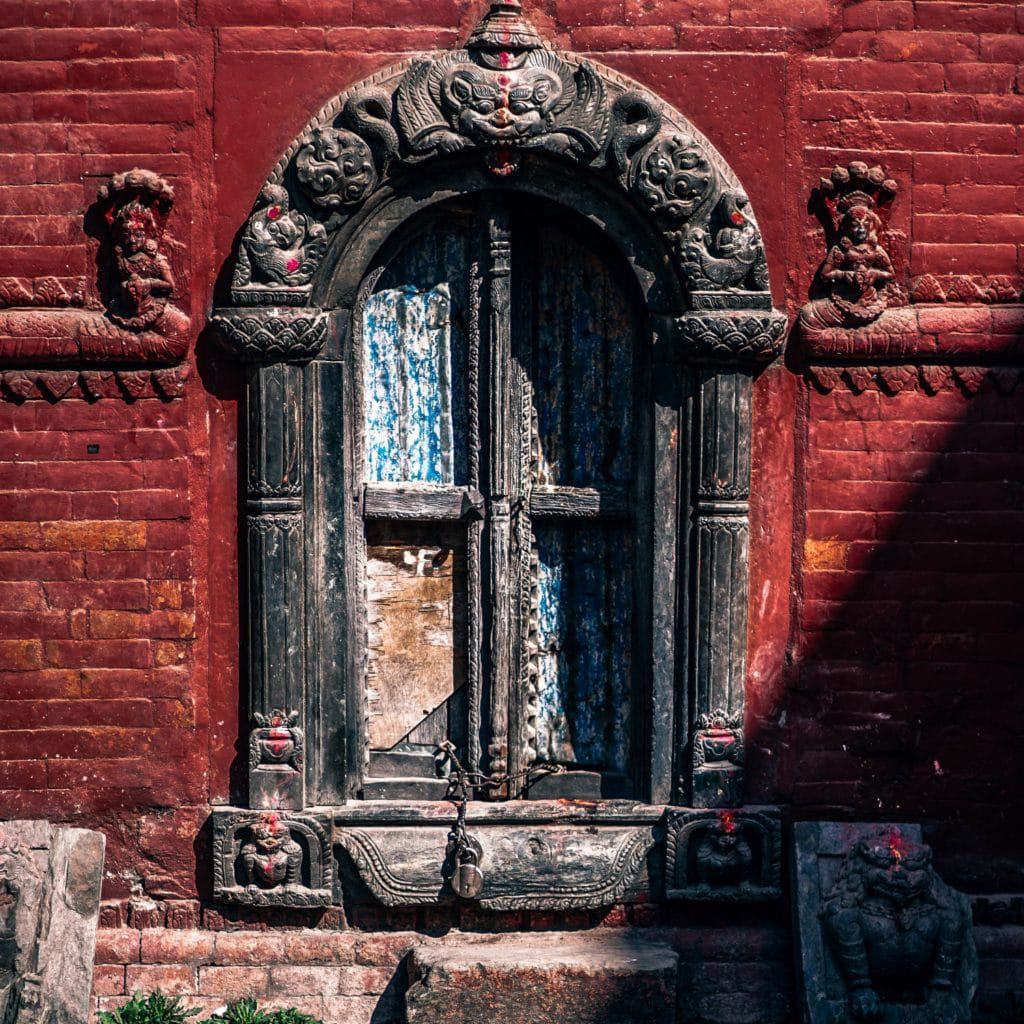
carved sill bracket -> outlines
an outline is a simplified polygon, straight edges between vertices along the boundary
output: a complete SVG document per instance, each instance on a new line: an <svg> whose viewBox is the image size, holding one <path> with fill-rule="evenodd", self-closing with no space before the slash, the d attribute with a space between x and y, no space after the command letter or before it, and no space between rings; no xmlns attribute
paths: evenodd
<svg viewBox="0 0 1024 1024"><path fill-rule="evenodd" d="M610 801L599 803L560 800L498 803L470 803L466 826L478 845L483 882L479 895L467 901L457 896L450 883L453 869L446 845L456 809L449 803L428 804L370 803L316 808L302 813L215 809L213 832L216 900L250 906L308 907L369 898L388 908L470 903L488 910L582 910L658 899L732 902L776 899L780 896L780 815L776 808L739 808L733 811L708 811ZM336 870L331 851L341 859Z"/></svg>
<svg viewBox="0 0 1024 1024"><path fill-rule="evenodd" d="M769 362L780 356L784 350L787 321L785 314L770 310L705 310L686 314L676 319L677 338L683 358L694 362L713 363L745 363L760 364Z"/></svg>
<svg viewBox="0 0 1024 1024"><path fill-rule="evenodd" d="M221 308L214 311L211 321L217 329L223 348L237 360L255 363L304 363L315 357L323 347L328 337L329 314L325 311L303 307L270 306L261 308Z"/></svg>

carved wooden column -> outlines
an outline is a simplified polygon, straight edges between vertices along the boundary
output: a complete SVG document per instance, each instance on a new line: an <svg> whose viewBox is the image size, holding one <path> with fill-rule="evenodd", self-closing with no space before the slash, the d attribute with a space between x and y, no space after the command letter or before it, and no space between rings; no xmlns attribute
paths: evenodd
<svg viewBox="0 0 1024 1024"><path fill-rule="evenodd" d="M692 711L687 757L690 770L690 803L696 807L729 807L743 802L743 728L749 585L749 525L751 414L754 368L779 354L786 323L783 315L772 312L710 310L681 317L678 324L685 355L696 363L696 441L693 546L695 567Z"/></svg>
<svg viewBox="0 0 1024 1024"><path fill-rule="evenodd" d="M249 749L249 807L300 811L305 802L304 732L301 717L304 706L306 660L303 411L304 369L295 363L306 360L322 346L327 334L327 315L303 309L219 309L214 320L230 353L249 362L246 372L246 448L247 456L246 531L247 545L249 708L254 720Z"/></svg>

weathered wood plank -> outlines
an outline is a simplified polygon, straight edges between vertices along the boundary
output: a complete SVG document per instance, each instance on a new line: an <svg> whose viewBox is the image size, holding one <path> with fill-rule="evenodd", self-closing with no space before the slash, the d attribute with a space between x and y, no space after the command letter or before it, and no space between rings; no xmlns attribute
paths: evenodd
<svg viewBox="0 0 1024 1024"><path fill-rule="evenodd" d="M538 557L538 693L537 740L538 758L619 772L628 772L633 697L631 683L632 546L619 530L538 524L535 529Z"/></svg>
<svg viewBox="0 0 1024 1024"><path fill-rule="evenodd" d="M628 493L625 488L612 486L599 488L548 486L534 486L530 495L530 515L535 518L609 519L627 517L630 513L630 502Z"/></svg>
<svg viewBox="0 0 1024 1024"><path fill-rule="evenodd" d="M365 519L388 519L434 521L477 519L483 515L484 499L475 488L434 485L367 484L364 489L363 514Z"/></svg>
<svg viewBox="0 0 1024 1024"><path fill-rule="evenodd" d="M428 543L439 531L415 531L412 535L388 534L383 526L374 527L368 536L366 557L368 734L370 749L387 750L407 737L419 724L433 715L465 681L465 648L458 640L460 616L464 616L465 567L463 542L447 530L446 545ZM437 732L446 731L443 720Z"/></svg>
<svg viewBox="0 0 1024 1024"><path fill-rule="evenodd" d="M367 298L362 311L366 479L444 483L466 482L466 358L467 244L464 234L450 225L423 232L394 259L381 278L374 293Z"/></svg>
<svg viewBox="0 0 1024 1024"><path fill-rule="evenodd" d="M560 226L546 229L537 248L533 379L537 402L537 426L539 438L536 483L598 487L602 483L627 483L632 479L633 338L636 317L623 283L601 251L594 250L586 238Z"/></svg>

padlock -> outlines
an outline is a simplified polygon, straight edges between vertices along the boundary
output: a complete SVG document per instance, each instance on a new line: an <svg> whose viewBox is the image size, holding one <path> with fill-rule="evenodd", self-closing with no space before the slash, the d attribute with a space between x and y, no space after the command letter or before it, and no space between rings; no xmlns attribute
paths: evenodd
<svg viewBox="0 0 1024 1024"><path fill-rule="evenodd" d="M468 847L463 852L460 861L456 867L451 881L452 887L458 896L465 899L476 899L482 891L484 878L483 873L477 862L477 854L472 848Z"/></svg>

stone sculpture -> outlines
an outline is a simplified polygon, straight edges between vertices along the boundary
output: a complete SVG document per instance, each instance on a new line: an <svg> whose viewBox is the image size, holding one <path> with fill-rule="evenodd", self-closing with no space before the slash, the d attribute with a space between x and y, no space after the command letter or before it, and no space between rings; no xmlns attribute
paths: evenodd
<svg viewBox="0 0 1024 1024"><path fill-rule="evenodd" d="M882 213L896 193L897 187L880 166L869 167L865 162L853 161L848 167L836 166L828 178L821 178L816 201L826 230L827 255L817 274L815 289L820 295L801 310L799 322L804 332L810 336L838 329L857 329L877 321L887 309L904 303L904 294L896 284L893 262L879 238L884 226Z"/></svg>
<svg viewBox="0 0 1024 1024"><path fill-rule="evenodd" d="M795 892L805 1019L809 1024L839 1024L846 1021L885 1024L968 1024L977 980L977 962L968 897L950 888L934 870L931 848L923 843L919 826L800 823L795 826Z"/></svg>
<svg viewBox="0 0 1024 1024"><path fill-rule="evenodd" d="M96 934L103 869L105 839L102 834L84 829L57 828L44 821L0 821L0 1020L5 1024L82 1024L88 1020Z"/></svg>
<svg viewBox="0 0 1024 1024"><path fill-rule="evenodd" d="M907 1017L943 1024L965 1024L970 1018L970 982L961 977L964 938L971 926L969 909L933 870L931 848L906 841L897 828L888 833L859 841L848 854L822 912L822 921L847 985L851 1016L857 1021L885 1021L897 1012Z"/></svg>

